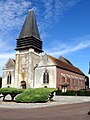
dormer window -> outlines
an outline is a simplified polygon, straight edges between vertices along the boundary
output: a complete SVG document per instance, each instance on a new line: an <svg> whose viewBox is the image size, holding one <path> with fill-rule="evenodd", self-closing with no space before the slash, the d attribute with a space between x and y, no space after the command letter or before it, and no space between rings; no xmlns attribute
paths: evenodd
<svg viewBox="0 0 90 120"><path fill-rule="evenodd" d="M49 83L49 74L47 70L48 69L46 69L43 75L43 81L44 85L45 83Z"/></svg>

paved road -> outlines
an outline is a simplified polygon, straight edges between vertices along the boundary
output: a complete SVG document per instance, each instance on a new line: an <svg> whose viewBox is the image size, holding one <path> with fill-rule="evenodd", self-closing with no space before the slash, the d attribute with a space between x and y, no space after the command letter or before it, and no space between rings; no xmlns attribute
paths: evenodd
<svg viewBox="0 0 90 120"><path fill-rule="evenodd" d="M35 108L29 109L31 108L25 109L5 108L0 108L0 120L90 120L90 115L87 114L90 109L90 102L85 103L87 102L83 103L80 103L67 105L63 105L48 107L39 108Z"/></svg>

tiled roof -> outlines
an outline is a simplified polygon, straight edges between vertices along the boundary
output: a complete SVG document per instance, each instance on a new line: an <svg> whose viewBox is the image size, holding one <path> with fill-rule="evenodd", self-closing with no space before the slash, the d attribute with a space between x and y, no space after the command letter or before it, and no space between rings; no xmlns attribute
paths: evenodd
<svg viewBox="0 0 90 120"><path fill-rule="evenodd" d="M73 65L70 61L62 56L60 56L59 59L60 60L68 64Z"/></svg>
<svg viewBox="0 0 90 120"><path fill-rule="evenodd" d="M70 71L81 75L85 75L84 74L80 69L76 67L71 64L69 64L60 60L61 59L57 59L49 55L48 55L51 60L53 61L56 66L61 68L62 69Z"/></svg>

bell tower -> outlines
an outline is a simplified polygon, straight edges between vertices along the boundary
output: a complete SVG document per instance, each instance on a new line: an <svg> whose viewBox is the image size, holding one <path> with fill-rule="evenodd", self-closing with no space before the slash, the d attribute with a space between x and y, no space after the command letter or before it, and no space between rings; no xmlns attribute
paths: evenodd
<svg viewBox="0 0 90 120"><path fill-rule="evenodd" d="M42 42L39 34L38 27L36 21L35 15L34 14L34 10L30 10L29 12L28 10L28 14L25 21L19 36L17 39L16 44L17 44L16 47L16 60L15 77L15 87L21 88L19 87L25 88L29 88L29 87L33 88L34 87L35 73L34 69L39 62L42 55L43 50L42 49Z"/></svg>

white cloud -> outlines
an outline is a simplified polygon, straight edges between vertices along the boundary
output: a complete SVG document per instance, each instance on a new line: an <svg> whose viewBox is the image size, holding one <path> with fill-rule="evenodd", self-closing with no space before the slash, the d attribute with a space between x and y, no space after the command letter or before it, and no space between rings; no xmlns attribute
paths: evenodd
<svg viewBox="0 0 90 120"><path fill-rule="evenodd" d="M90 47L90 40L88 41L84 41L80 43L76 46L71 49L71 51L76 51L82 49L86 49L84 48Z"/></svg>
<svg viewBox="0 0 90 120"><path fill-rule="evenodd" d="M6 31L11 31L16 29L16 30L20 29L20 28L23 24L23 22L26 16L28 9L31 8L31 7L36 9L36 15L37 13L40 18L40 15L42 19L39 19L39 25L40 31L44 32L47 28L52 26L52 24L55 24L57 20L59 20L62 15L63 15L65 11L67 11L72 7L77 4L80 0L62 0L64 1L58 0L45 0L41 1L33 0L18 0L20 1L15 0L11 1L13 0L8 0L4 1L0 1L0 32L1 30L3 34ZM58 15L58 19L57 17Z"/></svg>
<svg viewBox="0 0 90 120"><path fill-rule="evenodd" d="M70 42L67 44L60 44L59 42L60 46L56 45L58 47L50 49L49 49L45 51L47 53L54 56L58 56L71 53L74 52L84 49L89 48L90 46L90 35L86 35L86 36L74 39L72 40L75 42L71 43ZM87 40L87 38L88 38L88 39ZM77 41L79 42L76 42Z"/></svg>
<svg viewBox="0 0 90 120"><path fill-rule="evenodd" d="M6 0L8 1L4 1L2 2L1 0L0 5L0 30L7 30L5 29L11 30L16 28L20 26L23 21L22 18L23 20L25 16L24 15L25 12L27 12L27 9L30 7L31 3L32 2L24 1L23 0L19 2L15 0L11 1L13 0Z"/></svg>
<svg viewBox="0 0 90 120"><path fill-rule="evenodd" d="M44 21L46 21L45 25L46 23L46 27L49 27L47 26L51 27L51 25L56 23L56 22L60 20L60 19L64 14L65 12L69 10L79 2L82 0L62 0L64 1L58 0L47 0L45 1L44 2L45 10L44 17Z"/></svg>
<svg viewBox="0 0 90 120"><path fill-rule="evenodd" d="M46 33L48 34L46 31L51 28L54 27L55 24L60 21L61 17L65 15L63 14L69 11L69 10L81 1L82 0L45 0L36 2L38 1L36 0L34 0L30 2L35 5L34 6L36 9L36 14L38 19L38 15L40 17L38 22L39 28L41 35L45 32L46 35ZM41 36L42 38L44 37L42 36ZM33 2L35 1L35 3Z"/></svg>

